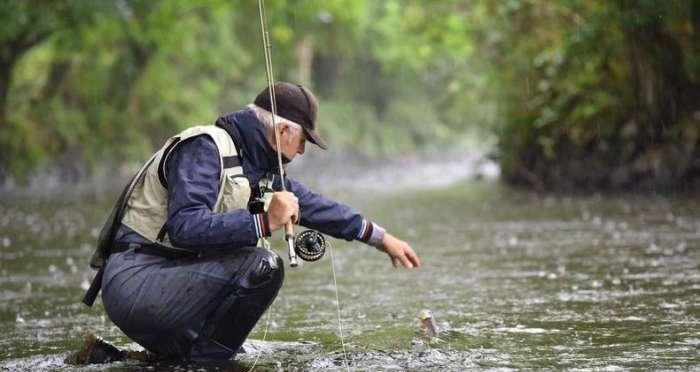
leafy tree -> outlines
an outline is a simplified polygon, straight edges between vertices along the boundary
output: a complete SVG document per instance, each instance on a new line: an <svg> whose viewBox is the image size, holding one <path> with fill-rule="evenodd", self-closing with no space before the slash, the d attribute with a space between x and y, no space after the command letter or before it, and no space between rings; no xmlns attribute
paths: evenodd
<svg viewBox="0 0 700 372"><path fill-rule="evenodd" d="M275 78L308 84L321 96L322 129L334 145L374 154L460 144L475 133L497 135L505 181L541 188L633 187L638 184L675 185L700 177L699 163L700 0L621 0L613 2L522 0L487 1L351 0L283 0L266 2ZM67 177L85 177L92 171L131 160L140 161L173 132L192 124L210 123L219 115L246 104L266 82L256 0L111 0L98 2L83 0L7 0L0 5L0 178L27 175L39 167L61 168Z"/></svg>
<svg viewBox="0 0 700 372"><path fill-rule="evenodd" d="M30 50L46 40L53 34L59 31L68 29L80 23L88 20L91 13L92 6L89 2L80 0L48 1L34 0L36 1L8 0L0 3L0 19L3 23L0 29L0 146L5 150L0 153L0 164L8 164L9 156L26 151L24 143L16 136L9 134L14 130L23 130L17 127L11 128L7 118L7 107L8 95L14 70L21 57ZM20 157L15 165L15 170L20 167L30 165L35 155L30 152L26 157ZM63 67L56 65L52 71L52 75L60 75ZM50 95L50 88L44 91L44 95ZM30 131L25 136L33 136Z"/></svg>
<svg viewBox="0 0 700 372"><path fill-rule="evenodd" d="M504 33L487 46L499 52L491 57L502 84L504 95L503 125L500 130L501 162L506 180L541 188L631 188L646 184L651 187L679 185L698 176L698 121L695 113L698 108L697 61L697 1L650 1L590 2L573 0L556 3L532 0L507 2L489 9L493 23L484 29L500 28Z"/></svg>

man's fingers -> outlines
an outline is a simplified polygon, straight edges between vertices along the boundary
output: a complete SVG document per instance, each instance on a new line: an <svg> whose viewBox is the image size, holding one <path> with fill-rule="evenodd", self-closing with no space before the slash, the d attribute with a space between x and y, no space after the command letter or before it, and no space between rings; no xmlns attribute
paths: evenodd
<svg viewBox="0 0 700 372"><path fill-rule="evenodd" d="M393 267L396 268L398 267L398 261L397 263L398 259L396 257L392 257L390 256L392 263Z"/></svg>
<svg viewBox="0 0 700 372"><path fill-rule="evenodd" d="M406 255L412 263L413 263L414 267L418 267L421 265L419 257L417 256L413 250L407 250L406 253Z"/></svg>
<svg viewBox="0 0 700 372"><path fill-rule="evenodd" d="M413 265L407 257L404 251L402 253L399 257L400 260L403 267L408 268L412 268L413 266Z"/></svg>
<svg viewBox="0 0 700 372"><path fill-rule="evenodd" d="M293 222L295 224L298 218L299 210L298 204L292 204L287 207L287 213L289 220Z"/></svg>

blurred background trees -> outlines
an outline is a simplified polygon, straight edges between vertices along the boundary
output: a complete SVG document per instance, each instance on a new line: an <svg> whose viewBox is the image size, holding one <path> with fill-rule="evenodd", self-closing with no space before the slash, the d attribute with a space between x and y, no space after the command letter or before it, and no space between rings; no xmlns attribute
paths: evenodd
<svg viewBox="0 0 700 372"><path fill-rule="evenodd" d="M506 180L531 185L537 188L633 188L641 186L674 188L692 183L700 174L700 67L700 1L623 0L606 2L569 0L553 2L541 1L513 2L490 9L492 26L483 29L503 28L503 36L488 43L489 49L498 51L489 57L503 75L503 124L498 130L503 157L501 162Z"/></svg>
<svg viewBox="0 0 700 372"><path fill-rule="evenodd" d="M485 144L497 149L505 181L537 188L632 188L640 185L667 186L686 184L700 178L700 81L700 0L625 0L602 2L575 0L434 1L400 0L268 0L267 4L276 79L302 82L312 87L321 99L322 130L334 147L373 154ZM65 178L88 177L95 168L142 160L176 130L195 124L212 123L219 115L245 106L265 83L256 0L116 0L106 1L66 0L4 0L0 8L0 179L21 179L43 168L61 169Z"/></svg>

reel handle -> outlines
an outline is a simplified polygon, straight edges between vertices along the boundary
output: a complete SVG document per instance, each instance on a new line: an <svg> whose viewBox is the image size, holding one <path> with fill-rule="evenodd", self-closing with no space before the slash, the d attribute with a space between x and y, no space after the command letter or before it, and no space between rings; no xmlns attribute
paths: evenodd
<svg viewBox="0 0 700 372"><path fill-rule="evenodd" d="M294 248L294 238L293 225L291 221L285 224L285 240L287 241L288 249L288 253L291 267L297 267L298 265L297 257L296 252Z"/></svg>

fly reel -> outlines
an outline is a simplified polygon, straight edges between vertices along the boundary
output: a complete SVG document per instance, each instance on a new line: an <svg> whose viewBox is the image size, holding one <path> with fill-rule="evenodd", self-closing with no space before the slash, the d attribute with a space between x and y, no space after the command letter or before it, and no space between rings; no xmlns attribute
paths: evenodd
<svg viewBox="0 0 700 372"><path fill-rule="evenodd" d="M316 230L306 230L295 235L294 240L294 250L299 257L305 261L311 262L319 260L324 254L328 244L324 236Z"/></svg>

